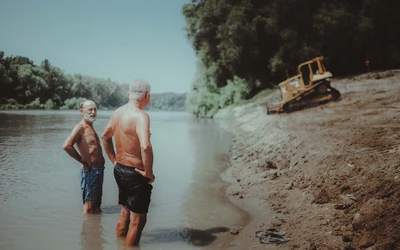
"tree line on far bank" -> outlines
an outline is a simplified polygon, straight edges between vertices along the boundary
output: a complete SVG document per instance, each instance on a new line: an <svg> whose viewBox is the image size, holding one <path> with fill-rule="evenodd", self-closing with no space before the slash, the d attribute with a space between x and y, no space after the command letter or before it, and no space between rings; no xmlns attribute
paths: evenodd
<svg viewBox="0 0 400 250"><path fill-rule="evenodd" d="M189 110L200 116L211 117L219 109L241 100L250 98L266 88L272 88L284 80L287 72L291 72L298 64L318 56L324 56L326 68L336 76L365 72L367 58L370 63L371 70L400 68L400 30L398 26L400 22L400 2L391 0L239 0L193 0L181 8L186 21L186 34L196 53L198 60L198 72L187 100Z"/></svg>
<svg viewBox="0 0 400 250"><path fill-rule="evenodd" d="M0 51L0 109L77 109L82 101L88 99L92 100L97 104L99 109L109 109L118 107L127 102L128 84L122 84L106 79L92 77L75 74L74 75L66 74L59 68L54 66L46 59L40 65L36 65L29 58L21 56L11 56L5 57L3 51ZM160 94L152 94L150 103L146 109L150 110L184 111L185 107L186 94L164 93Z"/></svg>

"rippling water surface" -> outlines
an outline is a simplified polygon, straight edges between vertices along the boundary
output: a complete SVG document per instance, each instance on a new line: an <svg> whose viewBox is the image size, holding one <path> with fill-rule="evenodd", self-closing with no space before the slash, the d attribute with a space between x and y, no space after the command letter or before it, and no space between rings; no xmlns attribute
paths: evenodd
<svg viewBox="0 0 400 250"><path fill-rule="evenodd" d="M125 249L123 241L115 239L115 226L119 216L119 208L117 204L117 187L113 178L113 167L104 154L106 161L105 179L103 189L103 214L88 216L82 215L82 204L79 183L79 171L80 165L62 150L62 144L81 117L78 111L0 111L0 249L61 249L80 249L84 250L111 249ZM185 113L163 112L150 112L152 141L155 156L154 171L156 176L147 224L143 233L140 250L159 249L225 249L230 243L229 227L239 224L243 214L228 202L223 193L226 184L220 181L219 175L226 167L226 156L229 149L231 139L230 135L219 129L210 121L196 119ZM111 116L111 111L99 111L98 118L94 126L100 136Z"/></svg>

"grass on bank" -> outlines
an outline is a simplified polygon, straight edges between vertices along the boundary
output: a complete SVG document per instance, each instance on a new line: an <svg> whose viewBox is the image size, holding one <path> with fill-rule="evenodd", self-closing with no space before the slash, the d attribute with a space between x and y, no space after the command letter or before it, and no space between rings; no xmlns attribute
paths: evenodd
<svg viewBox="0 0 400 250"><path fill-rule="evenodd" d="M215 119L222 119L232 115L236 107L251 104L261 103L265 102L260 100L264 99L277 91L277 89L266 89L261 91L260 92L250 99L246 100L242 100L239 102L233 104L224 108L220 109L214 116ZM276 100L273 102L277 101L278 102L280 100Z"/></svg>

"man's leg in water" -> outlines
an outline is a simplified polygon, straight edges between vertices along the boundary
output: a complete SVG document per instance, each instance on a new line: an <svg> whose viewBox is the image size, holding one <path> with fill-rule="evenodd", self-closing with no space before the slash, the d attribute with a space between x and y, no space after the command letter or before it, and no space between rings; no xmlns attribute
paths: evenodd
<svg viewBox="0 0 400 250"><path fill-rule="evenodd" d="M129 246L135 246L139 245L139 243L141 236L143 230L147 220L147 214L140 214L132 212L130 212L130 218L129 229L126 238L126 245Z"/></svg>
<svg viewBox="0 0 400 250"><path fill-rule="evenodd" d="M102 195L103 184L104 176L104 170L98 170L98 172L96 175L96 191L97 197L95 201L94 208L94 213L101 213Z"/></svg>
<svg viewBox="0 0 400 250"><path fill-rule="evenodd" d="M101 209L102 197L100 197L94 201L93 208L93 213L101 213L102 210Z"/></svg>
<svg viewBox="0 0 400 250"><path fill-rule="evenodd" d="M129 225L129 220L130 220L129 216L130 214L130 210L125 206L121 206L121 211L119 220L116 227L116 236L119 237L125 237L127 233Z"/></svg>
<svg viewBox="0 0 400 250"><path fill-rule="evenodd" d="M85 201L83 211L84 214L89 214L93 213L94 207L94 201Z"/></svg>
<svg viewBox="0 0 400 250"><path fill-rule="evenodd" d="M83 211L84 214L88 214L101 213L101 211L100 204L98 200L94 201L85 201Z"/></svg>

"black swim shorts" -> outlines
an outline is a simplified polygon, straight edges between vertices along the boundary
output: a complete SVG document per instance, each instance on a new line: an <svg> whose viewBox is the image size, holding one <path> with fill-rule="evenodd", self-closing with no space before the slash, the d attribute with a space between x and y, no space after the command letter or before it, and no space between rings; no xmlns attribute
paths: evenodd
<svg viewBox="0 0 400 250"><path fill-rule="evenodd" d="M119 204L128 207L128 209L135 213L141 213L139 214L147 213L151 199L150 199L153 186L149 183L150 179L146 178L136 171L134 167L127 166L117 163L114 168L114 176L119 189Z"/></svg>

